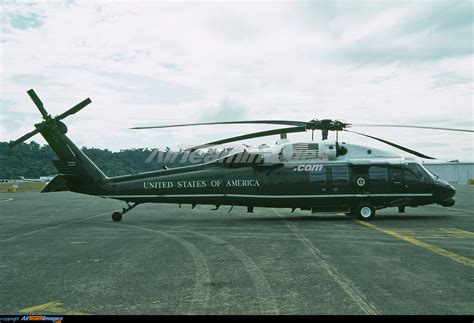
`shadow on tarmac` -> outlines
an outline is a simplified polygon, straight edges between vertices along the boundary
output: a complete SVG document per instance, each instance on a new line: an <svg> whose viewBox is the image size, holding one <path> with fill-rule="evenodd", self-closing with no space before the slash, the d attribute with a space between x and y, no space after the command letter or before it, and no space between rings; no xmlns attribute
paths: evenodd
<svg viewBox="0 0 474 323"><path fill-rule="evenodd" d="M307 216L296 216L274 217L254 217L234 219L234 221L243 222L280 222L284 221L299 222L332 222L353 221L357 219L350 216L339 216L333 215L329 216L323 215L309 215ZM390 220L404 221L407 220L434 220L441 219L447 217L444 215L381 215L374 218L374 219L368 222L376 222Z"/></svg>

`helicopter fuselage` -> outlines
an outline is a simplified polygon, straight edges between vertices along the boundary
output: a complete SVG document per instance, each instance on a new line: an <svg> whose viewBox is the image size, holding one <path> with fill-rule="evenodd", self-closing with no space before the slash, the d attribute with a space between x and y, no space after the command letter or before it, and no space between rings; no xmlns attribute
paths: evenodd
<svg viewBox="0 0 474 323"><path fill-rule="evenodd" d="M235 205L251 207L281 207L311 209L315 211L346 211L354 208L361 202L371 203L376 209L401 206L418 206L436 203L447 206L454 204L455 189L446 182L438 179L423 167L415 162L372 162L368 164L344 162L294 163L285 163L270 165L253 165L223 164L212 163L205 165L179 168L168 170L109 179L102 197L117 199L135 203L165 203L223 205Z"/></svg>

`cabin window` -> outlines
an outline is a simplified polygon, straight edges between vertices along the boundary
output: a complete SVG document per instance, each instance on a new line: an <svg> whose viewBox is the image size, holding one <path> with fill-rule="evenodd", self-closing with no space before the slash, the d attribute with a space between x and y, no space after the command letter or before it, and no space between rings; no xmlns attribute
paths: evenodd
<svg viewBox="0 0 474 323"><path fill-rule="evenodd" d="M332 168L332 175L333 183L349 183L349 168L346 166L335 166L333 167Z"/></svg>
<svg viewBox="0 0 474 323"><path fill-rule="evenodd" d="M324 184L326 183L326 168L324 167L317 171L311 171L310 174L310 181L311 183Z"/></svg>
<svg viewBox="0 0 474 323"><path fill-rule="evenodd" d="M401 183L402 181L403 173L403 169L399 167L393 167L393 166L388 168L388 177L390 182L395 183Z"/></svg>
<svg viewBox="0 0 474 323"><path fill-rule="evenodd" d="M369 175L371 182L386 182L387 180L387 171L386 167L380 166L371 166L369 169Z"/></svg>

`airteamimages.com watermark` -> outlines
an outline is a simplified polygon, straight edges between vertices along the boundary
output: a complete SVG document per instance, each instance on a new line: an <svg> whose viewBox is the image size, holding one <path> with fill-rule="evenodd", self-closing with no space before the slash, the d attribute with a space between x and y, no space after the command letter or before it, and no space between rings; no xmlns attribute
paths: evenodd
<svg viewBox="0 0 474 323"><path fill-rule="evenodd" d="M192 151L162 151L158 149L154 149L144 162L147 163L172 164L179 164L192 165L212 162L223 163L253 164L268 163L280 163L284 160L282 154L276 154L269 152L262 152L256 153L244 151L234 153L228 150L216 151L204 153L198 150ZM291 157L292 160L306 160L312 158L317 158L314 154L303 152L293 153Z"/></svg>
<svg viewBox="0 0 474 323"><path fill-rule="evenodd" d="M224 150L217 152L218 151L204 153L198 150L192 151L162 151L158 149L154 149L149 156L145 161L145 163L150 163L154 162L162 164L197 164L206 163L218 160L223 158L229 155L229 150ZM242 156L240 159L242 160Z"/></svg>
<svg viewBox="0 0 474 323"><path fill-rule="evenodd" d="M23 316L8 316L0 317L0 322L10 322L31 321L48 321L58 323L63 322L64 318L62 317L49 316L39 315L25 315Z"/></svg>

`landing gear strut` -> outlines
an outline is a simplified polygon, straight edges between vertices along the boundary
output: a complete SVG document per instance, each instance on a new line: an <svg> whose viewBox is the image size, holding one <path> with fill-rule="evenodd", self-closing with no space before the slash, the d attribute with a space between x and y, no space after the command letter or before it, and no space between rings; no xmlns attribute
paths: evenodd
<svg viewBox="0 0 474 323"><path fill-rule="evenodd" d="M131 204L130 202L126 202L127 204L127 208L123 208L122 211L123 212L114 212L112 215L112 220L115 222L121 221L122 220L122 216L129 211L138 205L140 204L138 203Z"/></svg>

